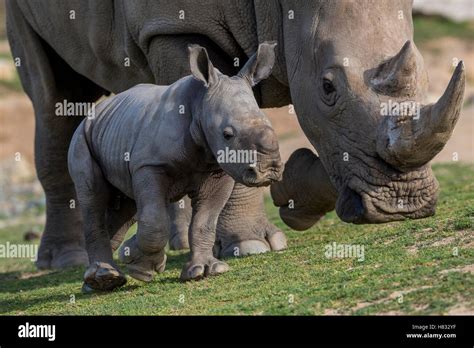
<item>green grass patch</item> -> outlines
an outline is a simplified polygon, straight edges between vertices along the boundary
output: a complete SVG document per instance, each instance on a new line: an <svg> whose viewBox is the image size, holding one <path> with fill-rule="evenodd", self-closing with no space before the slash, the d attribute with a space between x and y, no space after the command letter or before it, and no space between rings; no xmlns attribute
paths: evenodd
<svg viewBox="0 0 474 348"><path fill-rule="evenodd" d="M439 16L426 16L416 15L413 16L414 30L414 39L417 44L422 44L428 41L445 37L454 37L470 41L474 39L474 22L455 22Z"/></svg>
<svg viewBox="0 0 474 348"><path fill-rule="evenodd" d="M15 73L14 78L10 80L0 80L0 86L4 87L7 91L22 92L23 90L18 74ZM2 93L5 94L7 93Z"/></svg>
<svg viewBox="0 0 474 348"><path fill-rule="evenodd" d="M0 259L0 313L18 315L26 314L137 315L199 315L297 315L347 314L368 315L385 313L420 314L445 314L456 305L474 309L474 279L472 268L474 259L473 240L474 202L474 166L459 164L445 164L433 166L441 187L437 212L434 217L377 225L351 225L340 221L333 211L311 229L303 232L292 231L280 221L277 210L267 198L266 205L271 221L288 234L289 250L230 260L231 271L220 276L196 282L181 283L178 279L181 268L187 257L187 252L168 252L167 270L147 285L131 279L125 286L110 293L85 295L80 292L83 269L79 268L66 271L42 273L36 271L31 261L22 259ZM365 261L359 261L355 258L333 259L325 258L325 246L333 242L364 245ZM22 233L33 226L19 225L0 230L0 243L22 243Z"/></svg>

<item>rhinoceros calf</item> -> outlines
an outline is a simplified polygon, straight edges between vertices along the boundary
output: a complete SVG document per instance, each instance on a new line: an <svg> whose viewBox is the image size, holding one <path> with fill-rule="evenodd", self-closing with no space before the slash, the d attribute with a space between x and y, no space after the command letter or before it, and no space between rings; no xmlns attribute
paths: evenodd
<svg viewBox="0 0 474 348"><path fill-rule="evenodd" d="M217 220L234 187L234 180L247 186L265 186L280 178L282 168L276 136L266 116L260 111L252 91L253 86L270 75L275 58L274 49L275 43L263 43L237 76L228 77L214 68L205 49L196 45L189 47L189 56L192 75L183 78L169 86L141 84L100 103L95 117L84 120L73 135L68 156L69 171L74 182L83 215L86 244L90 265L84 276L84 291L109 290L125 284L126 278L113 262L111 241L107 231L107 208L111 201L121 195L129 198L119 198L119 203L136 204L137 234L123 244L120 250L120 258L126 264L131 276L142 281L150 281L156 271L163 271L166 263L165 247L169 238L169 204L187 195L191 196L193 210L190 231L190 259L184 267L181 276L182 280L196 279L228 271L228 265L212 256Z"/></svg>

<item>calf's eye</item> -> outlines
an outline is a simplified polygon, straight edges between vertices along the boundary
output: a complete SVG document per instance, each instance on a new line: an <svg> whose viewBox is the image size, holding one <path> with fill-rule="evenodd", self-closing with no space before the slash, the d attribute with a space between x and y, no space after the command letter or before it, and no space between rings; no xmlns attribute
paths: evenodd
<svg viewBox="0 0 474 348"><path fill-rule="evenodd" d="M233 136L234 138L234 133L232 127L226 127L225 129L224 127L223 135L226 140L228 140L232 138Z"/></svg>

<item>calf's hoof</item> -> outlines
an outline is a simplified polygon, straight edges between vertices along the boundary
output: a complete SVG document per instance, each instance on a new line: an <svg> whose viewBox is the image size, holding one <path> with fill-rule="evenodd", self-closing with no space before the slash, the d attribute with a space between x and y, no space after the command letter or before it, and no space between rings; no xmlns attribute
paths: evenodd
<svg viewBox="0 0 474 348"><path fill-rule="evenodd" d="M208 258L203 260L195 259L197 260L192 260L186 263L181 273L180 279L183 281L193 280L197 280L201 279L205 277L217 275L228 271L229 269L228 264L213 257Z"/></svg>
<svg viewBox="0 0 474 348"><path fill-rule="evenodd" d="M41 270L46 269L62 269L79 266L86 266L89 264L88 257L86 250L78 245L48 245L42 243L42 244L38 252L37 259L35 263L37 268Z"/></svg>
<svg viewBox="0 0 474 348"><path fill-rule="evenodd" d="M138 248L135 235L123 244L119 251L119 258L126 266L129 275L134 278L141 281L147 282L151 282L156 272L160 273L165 270L166 262L167 258L164 249L156 253L150 254L145 254Z"/></svg>
<svg viewBox="0 0 474 348"><path fill-rule="evenodd" d="M126 264L127 270L129 275L135 279L145 282L149 282L153 280L155 273L162 273L165 269L166 262L167 258L163 252L163 256L156 257L155 255L151 256L149 260L145 260L145 255L139 263L132 263Z"/></svg>
<svg viewBox="0 0 474 348"><path fill-rule="evenodd" d="M84 284L82 290L83 292L100 291L110 291L125 284L126 283L126 279L125 275L109 263L101 262L96 261L92 265L91 264L84 274Z"/></svg>

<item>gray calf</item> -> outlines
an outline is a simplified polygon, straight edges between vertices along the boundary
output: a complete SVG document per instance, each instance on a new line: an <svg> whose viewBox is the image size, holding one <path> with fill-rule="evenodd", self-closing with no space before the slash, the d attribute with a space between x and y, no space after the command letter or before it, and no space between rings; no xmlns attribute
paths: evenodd
<svg viewBox="0 0 474 348"><path fill-rule="evenodd" d="M120 230L123 234L134 220L138 221L137 234L123 244L120 250L120 258L127 266L130 276L143 281L151 281L155 272L163 272L166 262L165 247L169 238L169 204L189 194L193 210L189 236L191 255L181 274L181 280L198 279L228 271L228 265L212 256L217 220L233 189L234 180L247 186L263 186L280 179L282 168L276 136L268 120L258 107L252 91L253 86L270 75L274 60L274 43L262 43L237 76L228 77L214 68L205 49L199 46L189 46L191 74L168 86L140 84L99 104L95 117L84 120L74 134L69 150L68 159L69 171L74 182L84 221L85 236L90 265L84 276L84 291L109 290L124 284L126 280L113 261L112 253L120 238L106 232ZM115 200L121 208L116 210L109 208ZM122 228L110 228L111 223L117 225Z"/></svg>

